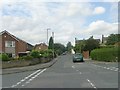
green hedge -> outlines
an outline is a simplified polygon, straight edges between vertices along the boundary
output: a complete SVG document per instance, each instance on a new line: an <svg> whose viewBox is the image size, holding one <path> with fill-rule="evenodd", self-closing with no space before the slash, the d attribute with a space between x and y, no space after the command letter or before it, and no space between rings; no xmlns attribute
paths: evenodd
<svg viewBox="0 0 120 90"><path fill-rule="evenodd" d="M109 62L113 62L118 61L118 55L119 57L118 52L120 52L120 47L118 50L118 47L113 47L115 48L104 48L96 49L91 52L90 56L92 59L93 60L104 61Z"/></svg>
<svg viewBox="0 0 120 90"><path fill-rule="evenodd" d="M49 48L47 52L47 50L43 51L40 51L41 57L43 57L48 58L46 57L51 58L53 57L53 51L50 49Z"/></svg>
<svg viewBox="0 0 120 90"><path fill-rule="evenodd" d="M9 61L10 60L7 54L0 54L0 60L5 61Z"/></svg>
<svg viewBox="0 0 120 90"><path fill-rule="evenodd" d="M18 60L32 60L34 58L32 56L28 55L27 56L23 56L18 58Z"/></svg>
<svg viewBox="0 0 120 90"><path fill-rule="evenodd" d="M31 52L31 56L34 58L39 58L40 56L40 55L39 51L32 50L34 51Z"/></svg>
<svg viewBox="0 0 120 90"><path fill-rule="evenodd" d="M39 58L43 57L48 58L46 57L51 58L53 57L53 52L50 48L49 50L39 51L37 51L33 50L30 55L34 58Z"/></svg>

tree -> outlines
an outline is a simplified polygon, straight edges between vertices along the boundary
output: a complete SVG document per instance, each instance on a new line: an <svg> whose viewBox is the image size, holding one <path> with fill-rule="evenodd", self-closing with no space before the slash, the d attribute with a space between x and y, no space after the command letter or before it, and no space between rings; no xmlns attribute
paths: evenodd
<svg viewBox="0 0 120 90"><path fill-rule="evenodd" d="M74 48L75 52L80 53L78 52L82 53L83 50L85 45L85 40L81 41L80 42L76 44Z"/></svg>
<svg viewBox="0 0 120 90"><path fill-rule="evenodd" d="M107 43L105 44L109 45L113 45L118 42L120 42L120 34L110 34L110 36L108 36Z"/></svg>
<svg viewBox="0 0 120 90"><path fill-rule="evenodd" d="M68 52L70 52L73 46L72 46L71 42L68 42L66 48Z"/></svg>
<svg viewBox="0 0 120 90"><path fill-rule="evenodd" d="M90 52L94 49L99 48L100 44L98 43L100 42L92 38L89 38L89 39L85 41L85 45L83 49L85 51L90 51Z"/></svg>
<svg viewBox="0 0 120 90"><path fill-rule="evenodd" d="M54 45L53 38L54 37L50 37L49 42L49 46L48 47L49 49L53 49L53 43Z"/></svg>
<svg viewBox="0 0 120 90"><path fill-rule="evenodd" d="M55 53L59 55L66 51L66 49L64 45L59 43L55 43L54 46Z"/></svg>

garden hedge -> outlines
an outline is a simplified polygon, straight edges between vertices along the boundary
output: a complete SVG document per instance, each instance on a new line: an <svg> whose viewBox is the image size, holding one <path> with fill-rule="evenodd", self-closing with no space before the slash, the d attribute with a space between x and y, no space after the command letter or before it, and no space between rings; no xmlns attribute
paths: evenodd
<svg viewBox="0 0 120 90"><path fill-rule="evenodd" d="M120 46L119 48L117 47L113 47L111 48L107 48L93 49L95 50L91 51L90 56L92 59L93 60L103 61L110 62L114 62L118 61L119 56L118 58L119 55L120 57L119 52L120 54Z"/></svg>
<svg viewBox="0 0 120 90"><path fill-rule="evenodd" d="M7 54L0 54L0 60L5 61L9 61L10 60Z"/></svg>

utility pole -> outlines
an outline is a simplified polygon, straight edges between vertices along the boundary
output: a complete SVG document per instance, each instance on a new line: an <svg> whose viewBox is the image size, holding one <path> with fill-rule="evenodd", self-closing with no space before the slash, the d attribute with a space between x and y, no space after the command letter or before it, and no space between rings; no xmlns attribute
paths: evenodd
<svg viewBox="0 0 120 90"><path fill-rule="evenodd" d="M54 32L52 32L53 44L52 48L53 50L53 60L54 58Z"/></svg>
<svg viewBox="0 0 120 90"><path fill-rule="evenodd" d="M48 44L47 51L47 57L48 55L48 46L49 48L48 39L48 30L50 30L50 28L47 28L47 46Z"/></svg>

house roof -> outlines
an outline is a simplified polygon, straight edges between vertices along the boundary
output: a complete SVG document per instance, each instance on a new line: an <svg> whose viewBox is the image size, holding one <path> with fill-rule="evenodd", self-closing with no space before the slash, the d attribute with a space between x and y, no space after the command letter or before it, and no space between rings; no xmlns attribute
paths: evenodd
<svg viewBox="0 0 120 90"><path fill-rule="evenodd" d="M22 40L11 34L7 31L5 30L1 32L0 32L0 35L3 35L4 33L8 34L10 36L16 40L18 41L22 41L28 44L31 45L31 44L27 43L26 41ZM33 45L32 45L33 46Z"/></svg>
<svg viewBox="0 0 120 90"><path fill-rule="evenodd" d="M5 30L1 32L0 35L3 35L5 32L7 34L16 40L19 41L21 39L19 39L13 35L8 32L8 31Z"/></svg>
<svg viewBox="0 0 120 90"><path fill-rule="evenodd" d="M48 46L44 43L39 43L41 44L36 44L35 47L38 46Z"/></svg>

